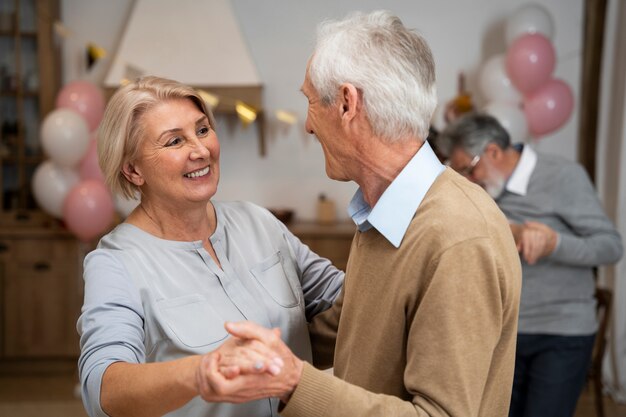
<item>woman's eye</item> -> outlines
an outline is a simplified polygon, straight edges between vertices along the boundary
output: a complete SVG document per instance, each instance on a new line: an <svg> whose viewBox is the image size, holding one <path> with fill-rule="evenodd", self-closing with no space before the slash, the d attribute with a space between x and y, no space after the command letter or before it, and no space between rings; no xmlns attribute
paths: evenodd
<svg viewBox="0 0 626 417"><path fill-rule="evenodd" d="M206 127L200 127L202 128L198 129L198 133L196 133L200 136L204 136L209 133L209 128L205 126Z"/></svg>
<svg viewBox="0 0 626 417"><path fill-rule="evenodd" d="M167 142L166 146L174 146L180 144L182 140L180 137L174 137L168 142Z"/></svg>

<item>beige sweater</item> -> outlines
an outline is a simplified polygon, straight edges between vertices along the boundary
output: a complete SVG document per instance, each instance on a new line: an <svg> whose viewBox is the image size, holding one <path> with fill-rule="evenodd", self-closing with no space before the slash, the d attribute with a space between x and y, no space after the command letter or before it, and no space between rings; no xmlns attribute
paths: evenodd
<svg viewBox="0 0 626 417"><path fill-rule="evenodd" d="M300 383L281 414L285 416L311 417L334 416L411 416L504 417L508 412L512 382L521 280L520 261L505 217L486 193L447 168L436 180L418 209L399 248L395 248L375 229L356 234L352 245L343 292L335 306L317 317L310 327L317 367L331 366L334 351L335 378L306 364Z"/></svg>

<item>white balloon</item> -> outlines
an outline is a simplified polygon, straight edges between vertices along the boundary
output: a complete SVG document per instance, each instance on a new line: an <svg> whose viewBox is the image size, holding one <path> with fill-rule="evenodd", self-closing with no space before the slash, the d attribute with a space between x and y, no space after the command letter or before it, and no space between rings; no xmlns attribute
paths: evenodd
<svg viewBox="0 0 626 417"><path fill-rule="evenodd" d="M507 74L505 64L506 57L503 53L492 57L485 62L479 74L479 87L486 101L497 101L502 102L517 103L521 102L521 95L512 83Z"/></svg>
<svg viewBox="0 0 626 417"><path fill-rule="evenodd" d="M540 33L552 41L554 34L554 22L549 12L544 6L537 4L528 4L517 9L507 20L505 24L505 36L508 47L519 37L526 34L531 34Z"/></svg>
<svg viewBox="0 0 626 417"><path fill-rule="evenodd" d="M63 217L63 207L64 201L69 192L80 180L79 174L73 169L56 165L53 161L47 160L40 164L36 169L33 175L31 183L34 196L36 201L42 209L51 215L59 219Z"/></svg>
<svg viewBox="0 0 626 417"><path fill-rule="evenodd" d="M88 149L90 140L89 129L87 122L80 114L69 109L61 108L53 111L48 114L44 120L41 129L41 139L43 148L48 156L56 163L61 166L72 167L76 166L82 159Z"/></svg>
<svg viewBox="0 0 626 417"><path fill-rule="evenodd" d="M499 122L509 134L511 142L513 144L526 141L529 135L527 120L524 113L519 105L509 103L497 102L490 102L483 110L487 113L496 118Z"/></svg>
<svg viewBox="0 0 626 417"><path fill-rule="evenodd" d="M117 213L124 218L125 218L137 207L140 202L140 197L138 194L135 199L128 199L123 196L119 194L114 194L114 203Z"/></svg>

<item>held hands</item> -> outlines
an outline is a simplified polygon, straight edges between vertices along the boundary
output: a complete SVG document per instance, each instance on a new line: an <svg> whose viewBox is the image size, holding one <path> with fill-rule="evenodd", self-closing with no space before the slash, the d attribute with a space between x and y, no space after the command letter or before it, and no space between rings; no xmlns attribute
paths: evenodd
<svg viewBox="0 0 626 417"><path fill-rule="evenodd" d="M196 372L196 388L201 397L207 401L240 403L268 397L279 397L283 402L287 401L300 380L303 364L281 340L279 329L267 329L251 322L240 322L238 323L227 323L225 327L232 337L216 350L203 356Z"/></svg>
<svg viewBox="0 0 626 417"><path fill-rule="evenodd" d="M535 264L538 260L551 254L556 247L558 236L555 230L542 223L529 221L524 224L510 224L511 229L517 246L518 251L524 260L531 265Z"/></svg>

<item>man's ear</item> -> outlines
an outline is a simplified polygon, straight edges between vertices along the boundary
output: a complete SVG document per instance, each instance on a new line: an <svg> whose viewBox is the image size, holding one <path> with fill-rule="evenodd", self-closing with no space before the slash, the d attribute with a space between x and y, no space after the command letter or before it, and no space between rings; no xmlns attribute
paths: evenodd
<svg viewBox="0 0 626 417"><path fill-rule="evenodd" d="M489 156L492 160L496 161L500 159L501 159L504 154L503 150L495 143L491 142L487 144L483 153Z"/></svg>
<svg viewBox="0 0 626 417"><path fill-rule="evenodd" d="M122 172L123 174L128 181L137 186L141 186L145 182L141 174L139 169L133 164L129 162L123 163Z"/></svg>
<svg viewBox="0 0 626 417"><path fill-rule="evenodd" d="M344 118L353 119L358 113L361 107L361 97L357 88L353 84L345 83L340 86L339 103L339 108L341 117Z"/></svg>

